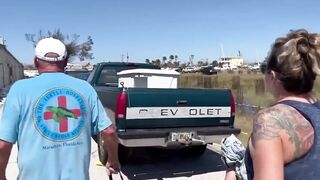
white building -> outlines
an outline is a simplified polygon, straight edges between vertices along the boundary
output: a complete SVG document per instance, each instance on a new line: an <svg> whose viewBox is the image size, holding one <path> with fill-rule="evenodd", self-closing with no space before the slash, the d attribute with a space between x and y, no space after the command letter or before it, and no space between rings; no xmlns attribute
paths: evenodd
<svg viewBox="0 0 320 180"><path fill-rule="evenodd" d="M22 79L24 75L23 70L23 66L7 49L4 43L4 40L1 36L0 39L0 88L5 88L7 87L17 80Z"/></svg>
<svg viewBox="0 0 320 180"><path fill-rule="evenodd" d="M222 68L229 69L235 69L244 64L244 59L241 57L226 57L222 58L219 58L221 59L217 62L222 65Z"/></svg>

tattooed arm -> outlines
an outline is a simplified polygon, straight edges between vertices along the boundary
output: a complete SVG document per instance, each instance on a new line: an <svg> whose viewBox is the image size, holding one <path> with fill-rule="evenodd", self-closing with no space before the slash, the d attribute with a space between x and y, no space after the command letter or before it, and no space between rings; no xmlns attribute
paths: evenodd
<svg viewBox="0 0 320 180"><path fill-rule="evenodd" d="M284 171L283 166L284 162L282 146L282 142L280 136L280 131L282 130L275 115L276 114L275 110L268 109L259 113L254 120L253 126L253 130L249 144L250 152L253 161L254 171L254 180L280 180L284 179Z"/></svg>
<svg viewBox="0 0 320 180"><path fill-rule="evenodd" d="M312 145L313 139L313 129L310 123L301 116L294 108L284 105L277 105L260 112L254 120L253 128L253 132L249 143L250 151L253 161L255 177L256 180L271 179L275 180L284 178L284 164L292 161L300 157L308 151Z"/></svg>

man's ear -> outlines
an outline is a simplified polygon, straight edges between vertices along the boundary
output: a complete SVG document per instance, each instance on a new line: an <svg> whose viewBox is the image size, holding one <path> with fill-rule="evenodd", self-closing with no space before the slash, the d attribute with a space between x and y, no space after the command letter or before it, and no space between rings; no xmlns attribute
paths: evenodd
<svg viewBox="0 0 320 180"><path fill-rule="evenodd" d="M37 69L39 66L39 65L38 61L36 57L34 57L34 64Z"/></svg>

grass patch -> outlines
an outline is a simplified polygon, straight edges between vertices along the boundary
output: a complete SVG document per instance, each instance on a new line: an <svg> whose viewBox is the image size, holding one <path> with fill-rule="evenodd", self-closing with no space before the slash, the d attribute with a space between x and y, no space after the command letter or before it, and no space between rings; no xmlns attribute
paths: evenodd
<svg viewBox="0 0 320 180"><path fill-rule="evenodd" d="M241 133L236 137L246 146L247 146L248 140L252 131L252 127L253 117L255 116L250 116L244 113L237 111L236 113L234 126L241 129Z"/></svg>
<svg viewBox="0 0 320 180"><path fill-rule="evenodd" d="M272 95L268 92L264 84L264 75L258 72L243 71L239 72L228 73L227 71L223 71L218 73L217 75L204 75L200 73L191 73L181 74L179 82L179 87L186 88L224 88L231 89L237 100L242 100L242 102L237 101L237 103L242 104L248 104L257 106L262 107L266 107L275 102ZM320 80L318 77L314 86L314 93L317 97L320 96Z"/></svg>
<svg viewBox="0 0 320 180"><path fill-rule="evenodd" d="M247 103L253 104L257 106L264 106L272 101L272 96L266 92L264 85L263 75L260 73L250 73L242 72L240 75L236 72L231 73L225 72L221 72L216 75L202 75L201 73L185 74L181 75L179 83L179 87L186 88L224 88L231 89L233 93L236 97L237 100L241 99L245 102L236 102L240 104ZM243 96L240 99L239 96ZM255 96L258 94L260 96Z"/></svg>
<svg viewBox="0 0 320 180"><path fill-rule="evenodd" d="M270 105L275 102L272 96L267 90L264 84L264 75L258 72L241 71L241 73L235 72L230 73L226 72L220 72L216 75L204 75L200 73L182 74L179 81L179 87L186 88L226 88L231 90L235 97L237 104L247 104L260 107L266 107ZM243 132L237 136L242 141L244 145L247 145L248 139L252 131L252 123L255 113L246 113L242 108L238 106L236 114L235 123L235 127L240 128ZM320 96L320 78L317 78L314 85L314 89L313 93L318 97Z"/></svg>

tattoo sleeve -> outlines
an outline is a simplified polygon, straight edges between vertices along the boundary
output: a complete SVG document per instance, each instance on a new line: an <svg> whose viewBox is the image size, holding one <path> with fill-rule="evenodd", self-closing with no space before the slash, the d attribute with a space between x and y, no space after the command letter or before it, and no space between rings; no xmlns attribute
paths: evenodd
<svg viewBox="0 0 320 180"><path fill-rule="evenodd" d="M259 114L255 117L253 125L253 132L251 137L253 145L255 146L255 143L260 140L271 140L279 137L279 133L281 130L282 129L277 117L276 114L278 113L280 113L275 110L269 109L267 109L263 111L258 113Z"/></svg>
<svg viewBox="0 0 320 180"><path fill-rule="evenodd" d="M272 140L280 137L280 132L286 133L289 137L289 143L293 144L295 148L294 157L299 157L310 148L313 142L313 129L310 123L306 121L300 121L304 118L295 110L284 106L279 106L277 107L271 107L258 113L254 120L253 127L253 131L251 136L251 140L254 147L259 140Z"/></svg>

